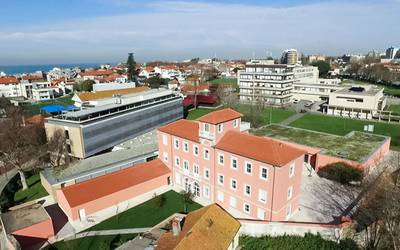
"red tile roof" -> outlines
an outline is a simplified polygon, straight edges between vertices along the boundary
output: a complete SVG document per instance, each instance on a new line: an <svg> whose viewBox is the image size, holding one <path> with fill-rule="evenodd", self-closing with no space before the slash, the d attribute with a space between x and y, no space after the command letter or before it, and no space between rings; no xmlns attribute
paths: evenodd
<svg viewBox="0 0 400 250"><path fill-rule="evenodd" d="M239 118L243 115L242 114L236 111L229 108L225 108L227 109L224 109L212 112L201 117L196 120L198 120L202 122L214 124L218 124L221 123L235 119Z"/></svg>
<svg viewBox="0 0 400 250"><path fill-rule="evenodd" d="M100 69L98 70L90 70L86 71L83 73L80 74L83 76L107 76L112 74L115 72L112 70L108 70Z"/></svg>
<svg viewBox="0 0 400 250"><path fill-rule="evenodd" d="M235 131L227 131L226 133L220 140L215 147L218 149L222 150L245 157L262 162L269 164L274 165L282 166L288 163L294 159L299 157L306 152L284 143L270 138L260 137Z"/></svg>
<svg viewBox="0 0 400 250"><path fill-rule="evenodd" d="M0 84L17 84L18 82L17 78L12 76L7 76L5 77L0 77Z"/></svg>
<svg viewBox="0 0 400 250"><path fill-rule="evenodd" d="M34 75L26 75L22 77L23 80L34 81L40 81L44 80L43 77L44 76Z"/></svg>
<svg viewBox="0 0 400 250"><path fill-rule="evenodd" d="M186 139L196 142L199 142L199 124L198 122L182 119L177 121L176 121L166 125L159 128L159 131L173 135Z"/></svg>
<svg viewBox="0 0 400 250"><path fill-rule="evenodd" d="M134 186L139 185L152 179L165 175L170 174L170 169L159 159L157 159L152 161L144 163L102 176L86 181L63 188L62 191L68 202L70 207L74 207L99 199Z"/></svg>
<svg viewBox="0 0 400 250"><path fill-rule="evenodd" d="M181 90L183 92L192 92L196 91L196 88L198 92L202 91L209 90L209 85L207 84L201 84L197 86L196 86L189 84L184 84L186 85L182 85Z"/></svg>

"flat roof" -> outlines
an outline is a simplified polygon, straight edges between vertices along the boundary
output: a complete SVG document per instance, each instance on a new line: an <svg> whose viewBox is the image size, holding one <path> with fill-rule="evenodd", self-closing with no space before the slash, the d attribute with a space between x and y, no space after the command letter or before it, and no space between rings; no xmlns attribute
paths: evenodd
<svg viewBox="0 0 400 250"><path fill-rule="evenodd" d="M366 160L370 154L374 152L387 138L384 136L354 131L344 136L341 136L292 127L279 125L270 125L254 131L253 133L260 136L266 136L298 144L321 149L321 153L332 156L350 160L358 162L362 162Z"/></svg>
<svg viewBox="0 0 400 250"><path fill-rule="evenodd" d="M44 207L40 203L36 203L30 205L18 208L2 214L1 215L2 220L7 234L10 234L14 232L31 226L50 219L50 218Z"/></svg>
<svg viewBox="0 0 400 250"><path fill-rule="evenodd" d="M81 177L87 175L93 174L95 172L100 172L110 168L126 164L130 164L147 156L155 155L158 150L158 142L156 130L154 130L115 146L118 150L84 159L74 163L70 166L63 169L59 169L47 168L41 172L48 182L52 185Z"/></svg>
<svg viewBox="0 0 400 250"><path fill-rule="evenodd" d="M70 207L76 207L102 198L131 187L139 185L155 178L170 174L171 170L159 159L140 164L115 172L73 185L61 189Z"/></svg>
<svg viewBox="0 0 400 250"><path fill-rule="evenodd" d="M382 88L384 87L379 87L364 85L360 86L353 86L345 87L341 89L334 92L332 93L337 94L347 94L351 95L368 96L374 96L384 89ZM363 91L353 91L352 88L362 88L365 90Z"/></svg>

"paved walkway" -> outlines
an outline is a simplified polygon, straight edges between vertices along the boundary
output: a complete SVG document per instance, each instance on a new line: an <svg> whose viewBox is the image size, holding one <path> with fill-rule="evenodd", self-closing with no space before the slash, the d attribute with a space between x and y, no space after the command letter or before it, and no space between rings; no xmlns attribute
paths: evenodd
<svg viewBox="0 0 400 250"><path fill-rule="evenodd" d="M299 119L305 115L307 113L297 113L289 117L281 122L279 123L282 125L287 126L291 123Z"/></svg>
<svg viewBox="0 0 400 250"><path fill-rule="evenodd" d="M76 234L75 238L80 238L89 236L108 235L130 234L135 234L149 232L152 228L150 227L146 227L148 228L137 228L123 229L107 230L93 231L83 232Z"/></svg>

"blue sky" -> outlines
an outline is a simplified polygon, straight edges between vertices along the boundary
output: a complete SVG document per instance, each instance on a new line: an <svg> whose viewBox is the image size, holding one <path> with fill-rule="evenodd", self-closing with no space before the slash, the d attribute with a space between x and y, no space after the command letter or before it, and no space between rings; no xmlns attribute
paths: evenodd
<svg viewBox="0 0 400 250"><path fill-rule="evenodd" d="M279 57L282 50L288 48L295 48L304 53L318 53L336 55L353 52L358 53L376 49L382 51L387 47L393 45L400 46L400 32L397 26L400 9L400 0L358 0L346 1L342 0L326 1L299 0L265 1L249 0L188 1L150 0L145 1L125 0L42 0L38 1L26 0L3 1L0 10L0 64L6 65L21 64L73 63L88 62L113 62L125 60L127 52L134 51L139 61L156 60L178 60L195 57L210 57L215 55L226 58L250 58L254 53L258 58L271 54L275 57Z"/></svg>

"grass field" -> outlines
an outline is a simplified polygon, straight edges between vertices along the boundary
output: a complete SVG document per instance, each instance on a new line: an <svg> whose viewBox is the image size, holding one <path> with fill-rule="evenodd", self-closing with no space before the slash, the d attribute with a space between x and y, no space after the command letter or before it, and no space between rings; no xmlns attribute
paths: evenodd
<svg viewBox="0 0 400 250"><path fill-rule="evenodd" d="M266 107L262 113L262 119L264 124L269 124L270 122L274 123L278 123L286 119L294 114L295 114L295 112L290 110L281 109ZM188 116L187 119L192 120L194 120L198 118L215 110L209 109L202 109L201 108L194 110L190 111ZM239 105L238 108L234 108L240 113L244 114L249 111L250 107L249 105Z"/></svg>
<svg viewBox="0 0 400 250"><path fill-rule="evenodd" d="M227 84L236 86L237 84L237 80L235 77L234 79L228 78L216 78L218 79L214 79L210 81L209 82L209 83L218 84Z"/></svg>
<svg viewBox="0 0 400 250"><path fill-rule="evenodd" d="M306 115L297 120L290 124L290 126L307 129L339 135L344 135L352 131L364 131L364 125L373 124L374 126L374 133L377 134L389 136L392 138L391 143L391 148L396 150L400 150L400 124L392 124L381 122L377 122L344 118L323 115L313 114L306 114Z"/></svg>
<svg viewBox="0 0 400 250"><path fill-rule="evenodd" d="M70 105L74 104L74 101L72 101L72 96L63 96L65 97L61 97L51 100L45 101L41 101L36 103L32 103L28 105L24 105L23 108L24 111L26 115L32 116L38 114L40 114L40 109L45 106L48 105L55 104Z"/></svg>
<svg viewBox="0 0 400 250"><path fill-rule="evenodd" d="M386 109L393 112L391 113L393 114L400 115L400 105L391 105Z"/></svg>
<svg viewBox="0 0 400 250"><path fill-rule="evenodd" d="M165 198L165 204L161 207L157 207L155 204L155 198L150 200L106 220L85 231L133 228L151 227L156 225L175 213L183 211L183 202L180 194L173 191L170 191L164 194ZM65 242L59 242L53 245L54 249L66 250L69 249L112 249L111 245L112 241L118 236L93 236ZM192 211L201 208L201 204L193 203L188 205L188 211ZM127 241L135 237L133 235L121 235L120 241Z"/></svg>
<svg viewBox="0 0 400 250"><path fill-rule="evenodd" d="M41 198L48 195L48 194L42 185L40 181L40 177L39 174L38 174L30 176L26 180L28 185L28 189L24 190L21 189L16 192L14 196L14 200L16 203L25 202Z"/></svg>

